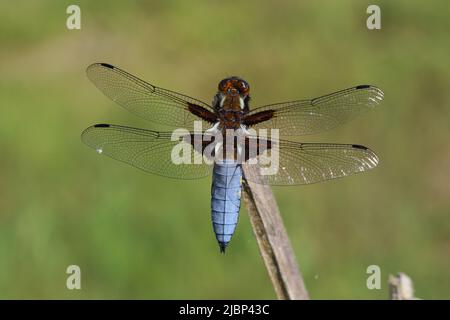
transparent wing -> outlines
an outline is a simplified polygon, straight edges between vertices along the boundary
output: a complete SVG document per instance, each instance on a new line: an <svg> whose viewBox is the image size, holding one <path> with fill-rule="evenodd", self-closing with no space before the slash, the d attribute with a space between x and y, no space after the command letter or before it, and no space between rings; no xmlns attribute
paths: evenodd
<svg viewBox="0 0 450 320"><path fill-rule="evenodd" d="M138 116L150 121L178 128L185 128L192 131L194 120L204 120L206 127L209 127L216 117L210 106L199 100L168 90L154 86L132 75L121 69L105 63L96 63L89 66L86 71L89 79L107 96L129 111Z"/></svg>
<svg viewBox="0 0 450 320"><path fill-rule="evenodd" d="M374 107L380 103L384 95L382 91L376 87L368 85L361 85L309 100L302 100L269 105L257 108L251 111L244 121L250 128L259 129L263 128L268 129L275 128L280 130L280 135L306 135L319 133L336 127L364 112Z"/></svg>
<svg viewBox="0 0 450 320"><path fill-rule="evenodd" d="M211 173L211 167L203 162L200 164L194 164L194 157L198 156L197 152L193 150L192 145L179 141L171 141L171 137L172 133L166 132L159 132L123 126L104 124L100 124L89 127L83 132L81 138L84 143L93 148L100 154L105 155L151 173L171 178L188 179L195 179L205 177ZM187 144L186 148L191 151L190 156L190 164L175 164L171 157L173 148L180 143Z"/></svg>
<svg viewBox="0 0 450 320"><path fill-rule="evenodd" d="M361 145L341 144L305 143L281 140L277 143L271 142L271 149L263 152L258 156L259 160L258 168L261 163L267 163L261 168L269 168L271 163L275 165L273 173L260 177L246 177L255 182L274 185L296 185L309 184L342 177L372 169L376 167L379 161L377 155L371 150ZM271 158L276 161L276 148L279 154L278 162L269 162Z"/></svg>

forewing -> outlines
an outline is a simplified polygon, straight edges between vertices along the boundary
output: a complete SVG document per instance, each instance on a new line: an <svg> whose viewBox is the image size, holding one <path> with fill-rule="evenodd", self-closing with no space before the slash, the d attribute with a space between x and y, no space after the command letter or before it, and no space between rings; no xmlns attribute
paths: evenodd
<svg viewBox="0 0 450 320"><path fill-rule="evenodd" d="M380 103L383 98L383 92L376 87L369 85L361 85L309 100L302 100L269 105L257 108L251 111L245 118L244 123L249 127L255 129L279 129L280 135L306 135L319 133L336 127L348 121L358 115L368 110L373 108Z"/></svg>
<svg viewBox="0 0 450 320"><path fill-rule="evenodd" d="M147 120L176 128L185 128L189 130L193 129L194 120L203 120L205 128L215 121L216 117L211 107L201 101L176 92L154 86L132 75L121 69L105 63L96 63L89 66L86 71L89 79L107 96L120 105L134 114Z"/></svg>
<svg viewBox="0 0 450 320"><path fill-rule="evenodd" d="M105 155L151 173L171 178L186 179L195 179L204 177L210 174L211 170L211 166L202 161L201 164L196 164L194 157L198 160L199 154L193 149L191 144L180 141L183 139L171 140L172 133L166 132L159 132L123 126L104 124L90 126L83 132L81 137L83 142L94 149L101 155ZM190 150L190 157L189 164L175 164L172 158L172 153L174 146L182 144L186 144L186 150Z"/></svg>

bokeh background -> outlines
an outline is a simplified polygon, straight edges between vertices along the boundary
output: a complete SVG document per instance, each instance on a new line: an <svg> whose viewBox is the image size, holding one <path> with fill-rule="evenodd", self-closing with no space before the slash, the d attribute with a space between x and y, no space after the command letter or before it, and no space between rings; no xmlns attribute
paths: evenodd
<svg viewBox="0 0 450 320"><path fill-rule="evenodd" d="M310 186L273 188L312 299L387 299L387 274L403 271L413 278L418 298L450 298L450 59L450 34L446 1L184 1L17 1L0 4L0 298L27 298L250 299L275 299L244 207L235 236L225 255L220 255L210 222L210 179L179 181L151 175L97 154L80 142L80 132L90 124L106 122L154 129L153 125L131 115L108 99L89 82L84 69L93 62L109 62L157 85L211 102L218 81L228 75L239 75L248 80L252 87L253 106L318 96L358 84L374 84L385 90L385 100L379 108L336 130L301 140L364 144L377 152L382 164L368 173ZM82 267L82 290L67 290L65 268L73 263ZM381 6L382 30L366 29L366 8L370 3ZM379 264L382 274L382 290L366 289L366 267ZM72 3L81 6L81 30L66 29L66 7Z"/></svg>

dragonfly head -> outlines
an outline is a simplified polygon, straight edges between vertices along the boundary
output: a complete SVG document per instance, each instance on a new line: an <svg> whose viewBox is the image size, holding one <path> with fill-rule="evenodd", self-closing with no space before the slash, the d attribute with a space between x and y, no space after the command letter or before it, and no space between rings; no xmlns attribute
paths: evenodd
<svg viewBox="0 0 450 320"><path fill-rule="evenodd" d="M217 110L222 108L230 110L248 110L248 103L250 98L249 93L250 90L249 85L246 81L236 76L232 76L224 79L219 82L218 87L218 91L215 97L213 104Z"/></svg>
<svg viewBox="0 0 450 320"><path fill-rule="evenodd" d="M238 95L238 94L243 98L245 98L249 93L249 84L244 80L238 77L234 76L223 79L219 83L218 88L219 92L223 95Z"/></svg>

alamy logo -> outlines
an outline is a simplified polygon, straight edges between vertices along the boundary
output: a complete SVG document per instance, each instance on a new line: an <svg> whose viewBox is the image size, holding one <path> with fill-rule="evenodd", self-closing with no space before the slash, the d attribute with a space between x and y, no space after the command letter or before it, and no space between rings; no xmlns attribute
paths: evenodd
<svg viewBox="0 0 450 320"><path fill-rule="evenodd" d="M377 289L381 289L381 270L379 266L377 265L371 265L367 267L366 273L371 275L367 278L366 285L369 290Z"/></svg>
<svg viewBox="0 0 450 320"><path fill-rule="evenodd" d="M217 124L211 128L203 132L201 121L194 121L194 130L192 133L185 129L177 129L172 132L171 141L178 141L179 143L174 146L171 153L171 160L175 165L186 164L213 164L215 161L219 163L225 160L231 160L241 164L245 162L252 165L256 164L259 165L261 175L273 175L277 173L279 168L279 129L270 129L270 136L267 129L261 129L257 132L256 130L242 127L238 129L227 129L223 131L219 128Z"/></svg>
<svg viewBox="0 0 450 320"><path fill-rule="evenodd" d="M66 273L70 275L67 277L66 284L67 289L71 290L76 289L81 289L81 270L79 266L75 265L71 265L67 267L66 272Z"/></svg>
<svg viewBox="0 0 450 320"><path fill-rule="evenodd" d="M372 30L376 29L377 30L381 29L381 11L379 6L377 5L369 5L367 8L366 12L371 15L367 18L366 23L368 30Z"/></svg>
<svg viewBox="0 0 450 320"><path fill-rule="evenodd" d="M69 5L66 10L66 13L71 15L67 18L66 22L66 26L69 30L80 29L81 29L81 10L79 6L77 5Z"/></svg>

